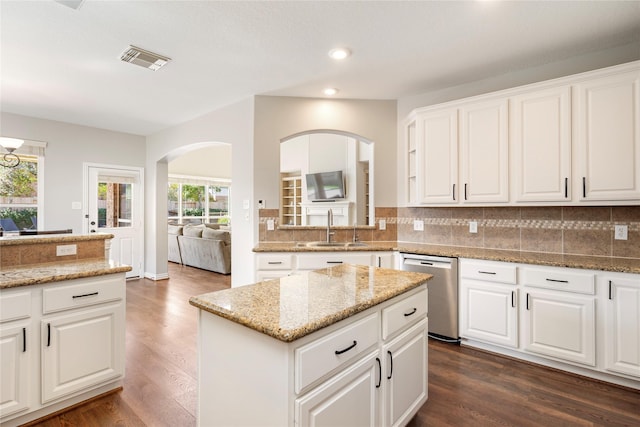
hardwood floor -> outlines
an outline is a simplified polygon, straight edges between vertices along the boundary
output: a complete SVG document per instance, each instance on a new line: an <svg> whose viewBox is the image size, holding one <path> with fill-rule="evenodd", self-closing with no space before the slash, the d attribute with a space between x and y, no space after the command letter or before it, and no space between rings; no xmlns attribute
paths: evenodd
<svg viewBox="0 0 640 427"><path fill-rule="evenodd" d="M640 426L640 393L464 347L429 341L429 399L410 423L410 427L439 426ZM126 375L123 390L80 406L36 425L46 427L69 426L159 426L183 427L196 425L196 328L197 310L187 303L190 296L227 288L230 284L230 277L169 263L170 280L155 282L145 279L127 281L127 348Z"/></svg>

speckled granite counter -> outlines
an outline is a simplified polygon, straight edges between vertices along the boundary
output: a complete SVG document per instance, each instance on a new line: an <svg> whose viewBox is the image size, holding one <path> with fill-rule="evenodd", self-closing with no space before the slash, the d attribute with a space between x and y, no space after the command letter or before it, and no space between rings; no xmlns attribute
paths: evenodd
<svg viewBox="0 0 640 427"><path fill-rule="evenodd" d="M390 299L420 285L432 277L428 274L404 272L393 270L344 264L339 266L220 291L192 297L189 301L191 305L256 330L284 342L290 342Z"/></svg>
<svg viewBox="0 0 640 427"><path fill-rule="evenodd" d="M6 246L29 245L47 243L68 243L85 241L106 240L113 238L114 234L100 233L96 233L92 234L57 234L43 235L21 236L13 234L0 237L0 247Z"/></svg>
<svg viewBox="0 0 640 427"><path fill-rule="evenodd" d="M254 248L254 252L316 252L339 251L397 251L428 255L489 260L528 264L609 271L640 274L640 259L628 258L593 256L585 256L530 252L438 245L429 245L416 243L394 242L367 242L367 246L362 246L345 248L339 247L309 247L286 242L282 243L262 243Z"/></svg>
<svg viewBox="0 0 640 427"><path fill-rule="evenodd" d="M73 279L83 278L130 271L131 267L127 265L120 265L112 261L101 259L94 260L72 261L64 262L41 264L8 269L3 269L0 272L0 289L56 282Z"/></svg>

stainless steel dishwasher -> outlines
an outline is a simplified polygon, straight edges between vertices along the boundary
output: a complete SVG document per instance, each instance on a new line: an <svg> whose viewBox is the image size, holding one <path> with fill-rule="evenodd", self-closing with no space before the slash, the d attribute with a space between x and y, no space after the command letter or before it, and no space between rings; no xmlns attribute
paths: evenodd
<svg viewBox="0 0 640 427"><path fill-rule="evenodd" d="M451 258L421 255L401 252L402 262L401 270L432 274L433 278L427 282L428 292L428 325L429 337L448 342L459 343L458 320L458 289L457 258Z"/></svg>

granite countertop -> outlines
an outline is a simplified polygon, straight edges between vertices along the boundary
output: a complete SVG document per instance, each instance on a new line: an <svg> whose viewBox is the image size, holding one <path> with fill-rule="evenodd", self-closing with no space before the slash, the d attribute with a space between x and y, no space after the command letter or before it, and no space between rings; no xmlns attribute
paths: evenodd
<svg viewBox="0 0 640 427"><path fill-rule="evenodd" d="M103 240L112 239L115 235L106 233L94 233L90 234L52 234L30 235L21 236L16 234L6 235L0 237L0 246L10 246L36 244L47 243L58 243L75 242L97 240Z"/></svg>
<svg viewBox="0 0 640 427"><path fill-rule="evenodd" d="M8 269L0 270L0 289L56 282L73 279L92 277L115 273L126 272L131 270L130 266L116 263L112 261L101 259L93 260L71 261L32 265Z"/></svg>
<svg viewBox="0 0 640 427"><path fill-rule="evenodd" d="M619 272L640 274L640 260L631 258L559 254L553 253L531 252L439 245L432 245L416 243L396 242L366 242L367 246L347 247L309 247L292 242L284 242L280 243L261 243L252 250L256 252L320 252L343 251L396 251L427 255L477 259L528 264Z"/></svg>
<svg viewBox="0 0 640 427"><path fill-rule="evenodd" d="M392 298L419 286L433 276L428 274L408 272L365 266L344 264L338 266L224 290L192 297L189 301L191 305L248 327L284 342L291 342Z"/></svg>

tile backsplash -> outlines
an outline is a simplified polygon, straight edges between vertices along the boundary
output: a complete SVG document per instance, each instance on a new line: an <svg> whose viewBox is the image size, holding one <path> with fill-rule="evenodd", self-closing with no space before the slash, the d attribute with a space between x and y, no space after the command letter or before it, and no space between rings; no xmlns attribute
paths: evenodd
<svg viewBox="0 0 640 427"><path fill-rule="evenodd" d="M376 208L376 229L356 229L358 239L364 241L396 241L430 244L580 255L612 256L640 259L640 206L601 206L593 207L571 206L564 207L558 206L542 207L456 207L451 208L429 207L402 208L388 207ZM276 208L260 210L259 235L260 242L312 241L325 239L322 229L277 229L279 212ZM614 225L626 225L628 229L628 240L614 240ZM334 241L351 241L353 233L352 229L338 229ZM275 220L276 228L273 232L265 230L267 219ZM423 231L414 231L414 220L423 220ZM477 223L477 233L470 233L469 225L472 221ZM386 230L379 230L379 219L386 220Z"/></svg>

